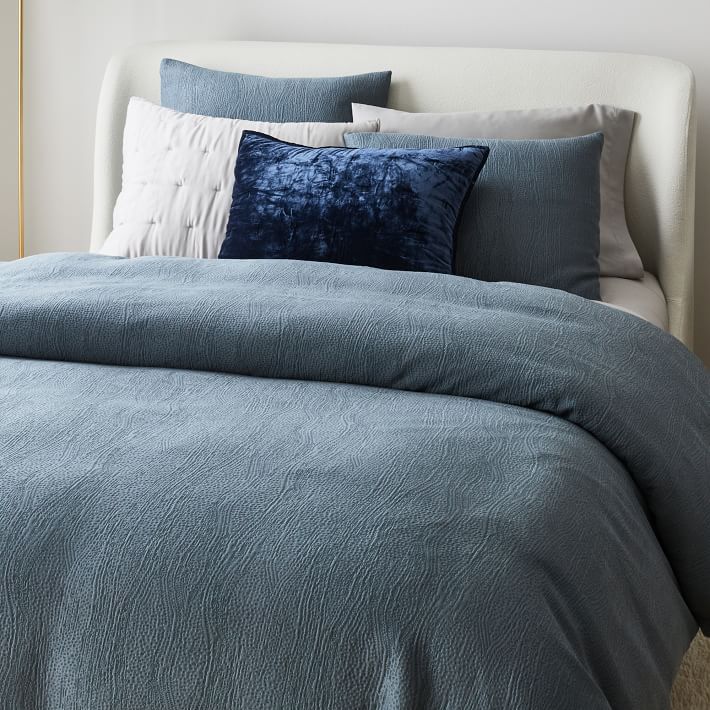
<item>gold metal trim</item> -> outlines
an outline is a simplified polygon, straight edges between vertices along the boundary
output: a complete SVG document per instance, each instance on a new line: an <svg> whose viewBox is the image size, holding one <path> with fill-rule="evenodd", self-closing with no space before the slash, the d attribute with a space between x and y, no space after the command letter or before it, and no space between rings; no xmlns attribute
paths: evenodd
<svg viewBox="0 0 710 710"><path fill-rule="evenodd" d="M25 249L24 237L24 113L24 13L23 0L18 0L18 12L19 16L18 27L18 250L19 258L23 258Z"/></svg>

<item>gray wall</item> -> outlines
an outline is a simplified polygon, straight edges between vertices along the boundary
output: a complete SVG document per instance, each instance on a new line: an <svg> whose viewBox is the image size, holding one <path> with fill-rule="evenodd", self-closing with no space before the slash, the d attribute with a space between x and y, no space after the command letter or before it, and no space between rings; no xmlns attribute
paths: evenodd
<svg viewBox="0 0 710 710"><path fill-rule="evenodd" d="M159 39L208 38L482 46L623 51L663 55L686 62L696 71L700 109L697 234L696 349L710 365L710 84L710 53L706 37L710 23L709 0L598 0L593 3L574 3L567 0L500 0L476 3L466 0L363 0L356 4L325 0L238 3L220 0L27 0L27 251L87 249L90 217L94 112L103 69L111 53L129 44Z"/></svg>

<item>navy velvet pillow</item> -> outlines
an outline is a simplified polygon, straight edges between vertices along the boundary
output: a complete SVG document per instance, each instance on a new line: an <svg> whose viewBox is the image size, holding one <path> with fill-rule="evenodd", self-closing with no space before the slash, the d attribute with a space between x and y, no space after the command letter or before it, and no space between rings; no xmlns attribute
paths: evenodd
<svg viewBox="0 0 710 710"><path fill-rule="evenodd" d="M490 158L464 209L457 237L456 256L456 274L491 281L511 281L555 288L596 300L600 299L599 270L600 159L604 136L600 133L575 138L522 140L448 138L390 133L361 133L345 135L346 146L390 150L394 148L422 149L443 148L475 142L490 147Z"/></svg>
<svg viewBox="0 0 710 710"><path fill-rule="evenodd" d="M235 183L226 237L219 258L281 258L333 262L400 270L452 273L456 229L462 206L488 156L488 148L475 146L425 150L379 150L339 148L312 148L286 143L257 132L245 131L240 144L235 171Z"/></svg>
<svg viewBox="0 0 710 710"><path fill-rule="evenodd" d="M276 78L212 70L171 59L163 59L160 68L162 106L181 112L245 120L273 122L352 122L351 103L366 103L383 107L387 104L391 78L391 71L376 72L350 76L311 78Z"/></svg>

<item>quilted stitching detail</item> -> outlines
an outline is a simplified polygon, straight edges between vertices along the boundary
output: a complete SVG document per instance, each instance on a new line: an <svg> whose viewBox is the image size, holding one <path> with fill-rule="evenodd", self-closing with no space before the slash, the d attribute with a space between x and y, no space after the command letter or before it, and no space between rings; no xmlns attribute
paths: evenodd
<svg viewBox="0 0 710 710"><path fill-rule="evenodd" d="M160 107L142 99L132 98L129 104L124 134L122 189L115 206L112 231L101 250L105 254L134 257L147 255L216 258L225 235L234 180L233 171L242 130L257 130L287 141L316 147L344 145L343 134L349 131L376 131L380 123L371 121L360 123L296 123L280 124L243 121L186 114Z"/></svg>

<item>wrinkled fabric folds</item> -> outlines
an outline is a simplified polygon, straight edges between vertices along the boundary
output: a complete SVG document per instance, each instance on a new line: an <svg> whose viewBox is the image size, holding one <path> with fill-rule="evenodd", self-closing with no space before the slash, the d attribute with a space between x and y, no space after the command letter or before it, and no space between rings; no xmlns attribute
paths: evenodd
<svg viewBox="0 0 710 710"><path fill-rule="evenodd" d="M49 255L0 266L0 441L0 707L197 707L449 708L665 707L675 669L700 620L707 628L710 582L708 493L710 421L708 376L699 361L672 337L630 315L554 290L444 276L290 261L234 261Z"/></svg>

